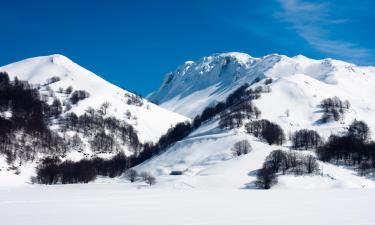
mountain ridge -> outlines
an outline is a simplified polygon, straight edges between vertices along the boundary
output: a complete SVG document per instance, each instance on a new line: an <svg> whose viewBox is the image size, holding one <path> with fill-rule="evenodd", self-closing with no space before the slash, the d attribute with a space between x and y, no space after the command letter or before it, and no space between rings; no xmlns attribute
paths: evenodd
<svg viewBox="0 0 375 225"><path fill-rule="evenodd" d="M252 83L259 79L270 78L277 79L290 76L296 74L304 74L327 84L337 84L339 78L336 76L349 76L354 74L365 75L365 76L375 74L375 67L369 66L357 66L354 64L329 58L320 60L311 59L301 55L290 57L284 55L274 54L267 55L259 58L253 57L244 53L231 52L229 53L219 53L204 57L194 62L186 63L180 66L173 72L167 74L162 84L158 90L148 95L148 99L157 103L166 108L192 118L208 106L215 103L218 99L222 100L243 83ZM193 105L194 110L190 110L186 105Z"/></svg>

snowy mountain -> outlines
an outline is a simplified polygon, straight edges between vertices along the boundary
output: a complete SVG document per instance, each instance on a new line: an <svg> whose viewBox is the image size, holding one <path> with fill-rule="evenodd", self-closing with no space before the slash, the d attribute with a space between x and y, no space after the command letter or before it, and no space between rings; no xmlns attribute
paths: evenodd
<svg viewBox="0 0 375 225"><path fill-rule="evenodd" d="M4 74L8 74L10 82L9 86L15 86L12 96L1 96L9 101L9 108L7 102L0 107L0 114L1 130L5 132L0 139L3 145L0 149L0 184L5 186L22 185L29 182L31 176L35 176L35 169L44 157L53 156L59 156L62 161L69 160L77 161L81 159L90 159L94 157L109 158L123 151L127 157L142 150L142 144L149 141L154 142L172 126L177 123L189 120L185 117L149 102L141 97L120 88L108 82L61 55L52 55L27 59L1 67L0 66L1 78L4 79ZM35 115L30 111L22 112L22 108L30 99L34 101L27 110L33 109L38 113L39 107L52 109L57 108L59 112L54 116L50 116L40 121L32 131L17 120L31 121L26 119L27 115ZM15 106L11 106L15 97L20 96L20 92L29 98L27 99L18 99L17 113L20 119L15 118ZM28 90L28 84L22 89L24 80L32 85L32 90L36 89L40 96L38 97ZM73 123L69 122L66 118L72 118ZM16 88L16 78L20 81ZM47 124L48 128L43 128L43 123ZM0 91L7 91L6 87Z"/></svg>
<svg viewBox="0 0 375 225"><path fill-rule="evenodd" d="M169 128L176 123L187 120L188 119L184 117L153 104L144 99L141 107L135 104L128 104L128 100L135 95L106 81L97 75L73 62L65 56L56 54L54 55L31 58L27 59L1 67L0 71L7 72L12 80L16 77L21 80L25 80L36 85L42 85L48 83L51 78L59 78L57 81L45 86L40 90L46 95L50 94L47 91L52 90L55 97L64 102L68 96L59 90L66 90L70 85L73 90L83 90L89 93L89 97L72 106L67 112L73 112L79 115L85 112L86 109L90 107L96 109L106 102L110 103L107 114L125 120L136 128L139 137L142 142L149 141L155 141ZM125 114L130 112L129 117ZM46 86L49 87L46 92Z"/></svg>
<svg viewBox="0 0 375 225"><path fill-rule="evenodd" d="M259 80L270 78L277 82L276 86L280 86L282 92L295 91L295 93L289 93L289 95L300 94L295 89L311 90L309 91L324 89L324 93L317 93L316 99L319 99L327 95L349 97L355 102L359 101L361 105L368 105L368 101L372 94L371 89L375 83L375 67L362 67L349 63L333 59L313 60L300 55L291 58L284 55L273 54L258 58L252 57L246 54L233 52L229 53L216 54L205 57L195 62L189 61L180 66L177 70L166 75L166 77L160 88L148 96L149 99L168 109L190 117L193 117L201 112L206 107L224 99L239 86L245 83L254 83ZM289 97L288 94L279 98ZM310 81L315 83L308 85Z"/></svg>
<svg viewBox="0 0 375 225"><path fill-rule="evenodd" d="M185 138L169 148L166 152L136 167L137 170L152 172L158 176L159 186L185 189L198 188L253 188L257 173L268 155L274 150L281 149L287 152L297 152L290 149L291 143L288 139L295 131L305 129L317 131L325 142L331 134L343 134L354 119L366 121L372 131L375 131L375 100L373 96L373 87L375 87L375 67L363 67L333 59L313 60L300 55L291 58L283 55L272 54L258 59L242 53L224 53L205 57L195 62L186 62L174 72L168 74L160 89L147 96L153 101L166 108L193 118L198 115L207 107L225 101L227 97L245 83L251 84L249 88L261 90L260 97L251 102L261 111L260 119L266 119L280 126L287 136L287 141L282 146L270 145L246 132L243 126L233 129L222 129L219 125L222 116L216 116L196 129ZM319 176L299 176L287 175L279 177L279 181L275 188L337 188L341 187L352 188L375 187L374 181L361 177L352 169L319 161ZM337 121L322 122L324 111L321 105L322 100L335 97L350 102L350 106ZM235 143L246 139L251 145L253 150L248 154L234 158L232 150ZM183 171L181 176L171 176L173 171ZM315 155L314 151L302 153ZM375 135L371 133L373 140Z"/></svg>

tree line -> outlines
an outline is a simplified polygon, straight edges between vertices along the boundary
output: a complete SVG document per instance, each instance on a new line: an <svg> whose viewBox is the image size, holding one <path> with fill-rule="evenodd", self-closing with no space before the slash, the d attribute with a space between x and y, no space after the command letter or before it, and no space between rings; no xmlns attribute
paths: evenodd
<svg viewBox="0 0 375 225"><path fill-rule="evenodd" d="M32 177L32 181L37 183L50 185L59 183L63 184L82 183L87 183L96 179L97 176L108 176L112 178L122 175L125 171L125 176L130 182L134 182L138 180L143 181L151 186L156 183L156 178L149 173L145 172L138 174L136 170L129 169L133 166L132 161L132 157L127 157L122 151L111 158L107 159L96 157L92 159L82 159L79 161L75 162L68 160L63 161L58 157L48 157L43 159L36 169L36 177Z"/></svg>
<svg viewBox="0 0 375 225"><path fill-rule="evenodd" d="M370 130L368 126L364 121L360 121L354 120L347 130L347 132L342 135L331 135L326 143L321 146L317 148L317 154L320 160L327 162L338 163L353 167L362 175L366 175L375 170L375 142L370 139Z"/></svg>
<svg viewBox="0 0 375 225"><path fill-rule="evenodd" d="M36 169L37 173L36 177L34 178L37 183L46 184L53 184L60 183L64 184L77 183L87 183L96 179L97 175L107 176L111 177L115 177L121 175L124 171L130 167L128 159L122 151L109 159L104 159L97 157L90 159L82 159L79 161L75 162L68 160L63 161L58 157L47 157L43 159Z"/></svg>

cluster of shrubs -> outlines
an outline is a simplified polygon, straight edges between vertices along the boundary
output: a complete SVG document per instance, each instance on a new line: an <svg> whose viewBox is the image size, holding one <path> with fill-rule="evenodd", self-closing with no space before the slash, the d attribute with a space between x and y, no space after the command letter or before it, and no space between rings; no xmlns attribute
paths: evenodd
<svg viewBox="0 0 375 225"><path fill-rule="evenodd" d="M310 174L315 173L319 171L319 167L317 161L315 157L311 155L304 155L299 153L293 152L288 152L280 150L275 150L270 153L266 158L261 169L257 173L256 187L263 189L270 189L273 185L277 183L277 174L292 174L297 175Z"/></svg>
<svg viewBox="0 0 375 225"><path fill-rule="evenodd" d="M87 91L81 90L77 90L73 92L69 98L69 99L71 103L72 104L76 104L80 101L89 97L90 95Z"/></svg>
<svg viewBox="0 0 375 225"><path fill-rule="evenodd" d="M306 149L304 150L310 149L314 149L322 144L322 139L319 134L316 131L312 130L303 129L298 131L297 131L291 135L292 147L295 149Z"/></svg>
<svg viewBox="0 0 375 225"><path fill-rule="evenodd" d="M138 172L136 170L130 169L125 172L125 178L126 178L132 183L137 181L138 180L142 181L151 186L152 184L153 186L156 182L156 178L149 173L147 172L141 172L139 175Z"/></svg>
<svg viewBox="0 0 375 225"><path fill-rule="evenodd" d="M61 80L60 77L56 76L54 76L46 80L46 82L42 85L45 86L46 86L53 83L57 82Z"/></svg>
<svg viewBox="0 0 375 225"><path fill-rule="evenodd" d="M369 139L370 132L369 128L365 122L361 121L354 120L352 124L349 127L347 132L343 135L331 135L326 143L321 146L317 148L317 154L320 160L327 162L332 162L338 164L344 165L351 166L358 170L361 175L366 175L374 171L375 167L375 143Z"/></svg>
<svg viewBox="0 0 375 225"><path fill-rule="evenodd" d="M127 103L128 105L132 105L139 106L137 107L143 106L144 103L142 98L141 96L137 94L125 93L125 97L127 98Z"/></svg>
<svg viewBox="0 0 375 225"><path fill-rule="evenodd" d="M71 94L73 90L72 86L68 86L65 90L61 87L57 90L58 93L63 94L70 95Z"/></svg>
<svg viewBox="0 0 375 225"><path fill-rule="evenodd" d="M264 82L265 85L268 85L272 83L273 81L273 79L271 78L267 78Z"/></svg>
<svg viewBox="0 0 375 225"><path fill-rule="evenodd" d="M285 135L283 129L278 125L267 120L263 119L262 120L252 121L246 124L245 126L246 132L254 135L254 136L264 140L269 144L271 145L273 144L282 145L282 144L285 140Z"/></svg>
<svg viewBox="0 0 375 225"><path fill-rule="evenodd" d="M72 86L68 86L65 90L65 94L70 95L71 94L73 90Z"/></svg>
<svg viewBox="0 0 375 225"><path fill-rule="evenodd" d="M321 101L320 106L323 110L324 112L321 121L324 123L331 121L338 121L342 119L344 115L345 112L350 108L350 104L348 100L343 101L337 97L332 97L334 98L328 98Z"/></svg>

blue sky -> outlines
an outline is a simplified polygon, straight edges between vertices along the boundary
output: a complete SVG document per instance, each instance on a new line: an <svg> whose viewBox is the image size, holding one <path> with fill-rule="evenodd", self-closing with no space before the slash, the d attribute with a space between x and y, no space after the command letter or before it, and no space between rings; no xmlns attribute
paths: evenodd
<svg viewBox="0 0 375 225"><path fill-rule="evenodd" d="M285 54L290 56L301 54L314 58L323 58L328 57L341 59L363 65L375 65L375 31L374 27L375 17L375 2L371 0L312 1L304 0L229 0L188 0L149 0L117 1L113 0L69 1L41 1L2 0L0 8L0 64L3 65L29 57L59 53L65 55L74 61L119 86L145 95L158 88L165 74L188 60L195 60L203 56L219 52L238 51L257 56L273 53Z"/></svg>

